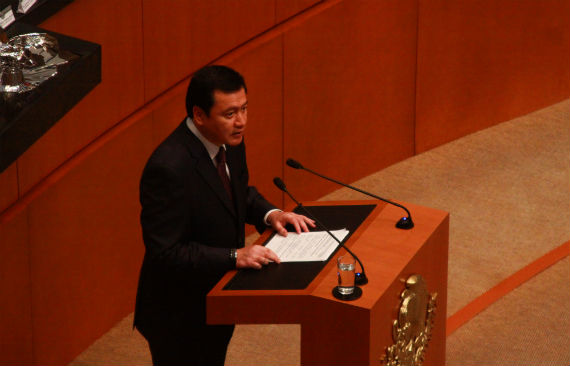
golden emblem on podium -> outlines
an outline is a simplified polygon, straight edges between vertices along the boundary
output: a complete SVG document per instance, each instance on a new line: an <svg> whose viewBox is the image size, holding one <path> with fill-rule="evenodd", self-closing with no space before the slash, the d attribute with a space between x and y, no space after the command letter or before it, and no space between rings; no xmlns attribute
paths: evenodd
<svg viewBox="0 0 570 366"><path fill-rule="evenodd" d="M398 317L393 323L392 336L395 343L391 346L386 348L386 352L381 361L388 366L419 366L423 365L424 357L431 335L435 314L437 293L429 294L427 288L425 281L421 275L416 274L409 277L405 282L406 289L401 294L401 302Z"/></svg>

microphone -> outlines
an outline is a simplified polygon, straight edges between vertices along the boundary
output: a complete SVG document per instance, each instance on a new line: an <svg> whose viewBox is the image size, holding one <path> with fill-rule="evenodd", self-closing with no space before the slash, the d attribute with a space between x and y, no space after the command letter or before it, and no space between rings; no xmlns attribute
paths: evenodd
<svg viewBox="0 0 570 366"><path fill-rule="evenodd" d="M276 187L285 193L311 218L320 226L342 247L350 254L354 257L361 267L362 273L355 273L355 285L364 285L368 283L363 264L357 256L337 238L326 227L304 206L300 202L295 199L287 189L282 179L278 177L274 177L273 181Z"/></svg>
<svg viewBox="0 0 570 366"><path fill-rule="evenodd" d="M286 162L287 165L295 169L299 169L307 171L317 176L335 183L348 188L393 205L401 208L406 211L408 217L403 217L396 223L396 227L400 229L411 229L415 226L412 220L411 214L407 208L397 203L383 198L355 187L325 176L305 167L300 163L294 159L288 158Z"/></svg>

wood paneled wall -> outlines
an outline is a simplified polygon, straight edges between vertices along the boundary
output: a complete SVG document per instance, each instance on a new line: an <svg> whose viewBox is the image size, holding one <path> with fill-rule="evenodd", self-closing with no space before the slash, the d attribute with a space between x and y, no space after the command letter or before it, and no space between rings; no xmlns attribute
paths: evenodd
<svg viewBox="0 0 570 366"><path fill-rule="evenodd" d="M283 197L271 183L273 176L284 176L291 191L304 200L315 199L336 188L306 174L284 167L284 158L293 157L326 174L350 182L420 152L485 127L569 97L569 25L567 1L465 1L461 2L410 0L256 0L176 1L144 0L76 0L43 24L44 28L102 44L103 57L102 83L0 176L0 363L65 364L133 309L138 271L144 250L139 227L138 181L144 164L154 147L178 125L185 115L184 101L188 77L198 68L212 62L230 65L242 72L248 82L250 109L246 141L251 180L271 201L283 206Z"/></svg>
<svg viewBox="0 0 570 366"><path fill-rule="evenodd" d="M17 160L20 191L22 195L41 181L56 168L110 128L118 123L144 104L143 64L142 59L143 42L141 30L142 5L140 0L124 0L118 5L113 2L97 0L79 0L75 1L40 26L43 28L101 44L102 48L102 82L85 98Z"/></svg>
<svg viewBox="0 0 570 366"><path fill-rule="evenodd" d="M14 215L9 222L0 225L0 327L0 352L1 362L7 364L26 364L34 361L33 352L33 330L31 306L30 252L28 238L27 210L23 210L18 215Z"/></svg>
<svg viewBox="0 0 570 366"><path fill-rule="evenodd" d="M495 1L467 0L457 1L435 0L420 0L419 13L418 65L416 119L416 153L422 152L476 131L544 107L569 97L570 71L569 24L570 2L555 0L507 0Z"/></svg>
<svg viewBox="0 0 570 366"><path fill-rule="evenodd" d="M284 101L283 136L285 156L297 159L307 166L340 180L350 182L404 159L414 154L414 113L417 4L413 1L368 1L358 2L344 1L284 33ZM304 172L287 168L284 173L291 192L302 200L314 199L333 189L338 188Z"/></svg>

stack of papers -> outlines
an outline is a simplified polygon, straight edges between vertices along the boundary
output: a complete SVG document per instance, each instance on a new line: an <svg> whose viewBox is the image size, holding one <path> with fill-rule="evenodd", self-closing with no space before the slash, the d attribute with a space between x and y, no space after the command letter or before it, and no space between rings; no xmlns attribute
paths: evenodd
<svg viewBox="0 0 570 366"><path fill-rule="evenodd" d="M331 237L326 231L318 231L314 232L304 232L300 234L290 232L286 237L276 234L265 246L275 252L282 262L295 262L318 261L326 261L338 246L338 242ZM341 242L350 232L346 229L330 231Z"/></svg>

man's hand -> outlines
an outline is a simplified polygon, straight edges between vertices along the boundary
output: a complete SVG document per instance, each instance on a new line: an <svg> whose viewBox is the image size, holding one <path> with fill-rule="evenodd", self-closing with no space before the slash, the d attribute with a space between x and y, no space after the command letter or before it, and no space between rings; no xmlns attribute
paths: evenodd
<svg viewBox="0 0 570 366"><path fill-rule="evenodd" d="M284 227L288 224L293 225L297 233L308 232L309 230L308 226L315 227L315 221L302 215L296 214L292 212L275 211L270 213L267 220L273 229L283 236L287 236L287 231Z"/></svg>
<svg viewBox="0 0 570 366"><path fill-rule="evenodd" d="M236 268L250 268L261 269L263 265L267 265L271 261L278 263L280 263L280 260L276 254L270 249L260 245L252 245L237 250L237 257Z"/></svg>

